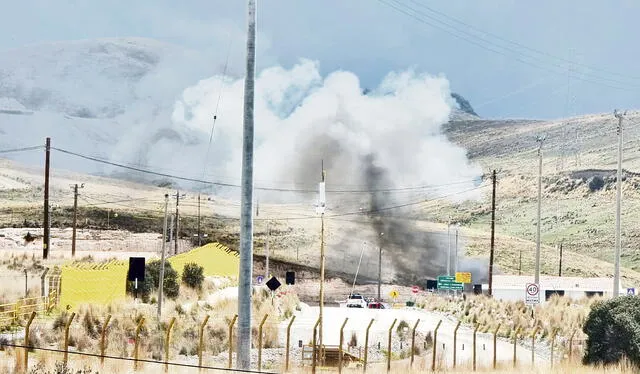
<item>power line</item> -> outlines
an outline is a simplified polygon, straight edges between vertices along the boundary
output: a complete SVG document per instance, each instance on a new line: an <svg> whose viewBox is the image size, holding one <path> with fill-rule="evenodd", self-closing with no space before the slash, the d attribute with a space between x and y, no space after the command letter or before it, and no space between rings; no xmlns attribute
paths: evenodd
<svg viewBox="0 0 640 374"><path fill-rule="evenodd" d="M495 43L463 30L461 30L450 24L414 8L397 0L376 0L379 2L422 23L438 29L467 42L475 45L485 50L511 58L524 64L556 74L564 74L565 67L556 63L548 63L546 64L561 68L562 73L547 66L543 66L521 58L522 56L543 62L546 62L535 56L527 55L519 51ZM622 87L574 76L575 79L619 90L635 92L636 90L625 88L629 86L628 82L624 82L604 77L599 77L595 75L589 78L607 81L622 85ZM507 55L506 51L516 54L516 56ZM638 89L640 86L632 85ZM425 17L432 20L432 21L425 19ZM439 23L440 25L434 23Z"/></svg>
<svg viewBox="0 0 640 374"><path fill-rule="evenodd" d="M52 147L52 149L66 154L96 162L147 174L197 183L220 186L221 187L240 188L240 185L231 183L209 181L164 173L138 167L131 166L102 159L92 156L85 155L60 148ZM445 187L476 182L476 180L466 180L437 185L427 185L407 187L374 189L356 189L334 190L327 190L328 193L360 193L364 194L369 193L421 190L436 189L441 187ZM310 193L316 194L318 190L312 189L297 189L287 188L265 187L255 187L256 190L283 192Z"/></svg>
<svg viewBox="0 0 640 374"><path fill-rule="evenodd" d="M415 0L411 0L411 2L429 11L440 15L445 18L481 33L502 41L544 56L566 63L582 67L590 70L603 72L608 74L630 79L640 80L640 77L632 76L611 71L601 68L583 64L573 60L554 55L545 51L533 48L528 46L505 38L485 30L480 29L470 24L455 18Z"/></svg>
<svg viewBox="0 0 640 374"><path fill-rule="evenodd" d="M43 149L46 147L41 145L39 146L35 146L20 148L10 149L4 150L0 150L0 154L12 153L19 152L29 151Z"/></svg>

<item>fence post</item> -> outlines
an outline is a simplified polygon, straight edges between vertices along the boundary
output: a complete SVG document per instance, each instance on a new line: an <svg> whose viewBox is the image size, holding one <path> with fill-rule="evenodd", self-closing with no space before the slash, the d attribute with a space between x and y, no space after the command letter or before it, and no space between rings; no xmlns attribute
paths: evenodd
<svg viewBox="0 0 640 374"><path fill-rule="evenodd" d="M294 316L293 316L287 327L286 345L285 352L286 350L285 357L285 372L288 372L289 368L289 363L290 343L290 334L292 325L296 317Z"/></svg>
<svg viewBox="0 0 640 374"><path fill-rule="evenodd" d="M569 360L572 361L573 349L573 343L576 332L575 329L571 336L569 342Z"/></svg>
<svg viewBox="0 0 640 374"><path fill-rule="evenodd" d="M228 363L228 368L231 369L232 367L232 363L233 343L233 327L238 317L237 313L232 319L232 321L230 322L228 331L229 335L229 342Z"/></svg>
<svg viewBox="0 0 640 374"><path fill-rule="evenodd" d="M165 350L165 372L168 372L169 364L168 366L169 359L170 343L170 339L171 331L175 323L175 317L173 317L170 321L169 325L168 326L165 338L164 346Z"/></svg>
<svg viewBox="0 0 640 374"><path fill-rule="evenodd" d="M199 362L198 366L200 367L202 366L203 358L203 353L204 349L203 344L203 340L204 330L208 321L210 317L209 315L206 315L204 319L204 320L200 326L199 335L199 346L198 350L199 358Z"/></svg>
<svg viewBox="0 0 640 374"><path fill-rule="evenodd" d="M312 351L312 373L315 374L316 372L317 341L317 330L321 320L320 316L314 326L313 330Z"/></svg>
<svg viewBox="0 0 640 374"><path fill-rule="evenodd" d="M32 322L36 315L36 312L32 312L28 321L25 328L24 347L25 345L24 358L24 368L25 372L28 372L28 360L29 348L30 346L29 341L30 327Z"/></svg>
<svg viewBox="0 0 640 374"><path fill-rule="evenodd" d="M387 372L390 372L391 368L391 364L392 346L392 331L398 319L394 319L394 320L388 331L388 345L387 366Z"/></svg>
<svg viewBox="0 0 640 374"><path fill-rule="evenodd" d="M498 325L494 332L493 341L493 369L495 370L497 366L497 335L501 326L501 324L498 324Z"/></svg>
<svg viewBox="0 0 640 374"><path fill-rule="evenodd" d="M554 328L552 332L551 339L551 343L550 362L551 368L553 368L554 362L554 354L555 342L555 338L557 333L557 329Z"/></svg>
<svg viewBox="0 0 640 374"><path fill-rule="evenodd" d="M365 341L364 354L363 373L365 373L367 368L368 354L368 349L369 337L370 329L373 323L374 323L374 319L371 319L371 320L366 330Z"/></svg>
<svg viewBox="0 0 640 374"><path fill-rule="evenodd" d="M420 321L420 319L418 319L415 324L412 331L412 335L411 352L411 359L410 364L411 368L414 362L415 350L415 342L416 330L418 325Z"/></svg>
<svg viewBox="0 0 640 374"><path fill-rule="evenodd" d="M73 312L67 322L65 326L64 347L64 361L65 365L68 361L68 354L69 336L69 332L70 326L75 316L75 312Z"/></svg>
<svg viewBox="0 0 640 374"><path fill-rule="evenodd" d="M138 364L139 344L139 338L140 332L145 321L144 317L141 317L141 318L136 328L134 346L134 371L138 371Z"/></svg>
<svg viewBox="0 0 640 374"><path fill-rule="evenodd" d="M477 324L474 329L473 338L473 371L476 371L477 367L477 349L476 345L477 337L477 332L480 326L481 325Z"/></svg>
<svg viewBox="0 0 640 374"><path fill-rule="evenodd" d="M19 314L20 306L20 300L19 300L15 303L14 304L14 310L13 323L16 324L18 323Z"/></svg>
<svg viewBox="0 0 640 374"><path fill-rule="evenodd" d="M342 373L343 352L344 334L344 329L347 323L348 319L349 318L345 318L340 330L339 345L338 369L338 373Z"/></svg>
<svg viewBox="0 0 640 374"><path fill-rule="evenodd" d="M268 317L268 314L265 314L259 326L258 345L258 371L261 372L262 362L262 345L263 337L263 326L266 321Z"/></svg>
<svg viewBox="0 0 640 374"><path fill-rule="evenodd" d="M106 340L105 342L106 329L109 323L112 316L108 315L102 327L101 333L100 346L100 350L101 354L100 359L101 365L104 365L105 351L106 347L105 346Z"/></svg>
<svg viewBox="0 0 640 374"><path fill-rule="evenodd" d="M457 333L459 328L461 324L461 321L458 321L454 330L453 337L453 366L454 370L456 368L457 352Z"/></svg>
<svg viewBox="0 0 640 374"><path fill-rule="evenodd" d="M437 346L437 333L442 321L441 319L436 326L434 330L433 346L432 353L432 366L431 371L435 371L436 364Z"/></svg>
<svg viewBox="0 0 640 374"><path fill-rule="evenodd" d="M538 326L536 326L533 331L532 336L532 346L531 350L532 354L531 353L532 362L532 366L534 366L535 360L535 338L540 327Z"/></svg>
<svg viewBox="0 0 640 374"><path fill-rule="evenodd" d="M514 339L513 344L513 367L515 368L517 364L517 342L518 336L520 333L521 329L519 326L515 331Z"/></svg>

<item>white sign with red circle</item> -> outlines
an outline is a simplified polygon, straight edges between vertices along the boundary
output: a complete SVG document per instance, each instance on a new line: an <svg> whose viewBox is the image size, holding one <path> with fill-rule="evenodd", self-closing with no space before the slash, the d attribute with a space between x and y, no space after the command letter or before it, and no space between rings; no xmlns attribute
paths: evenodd
<svg viewBox="0 0 640 374"><path fill-rule="evenodd" d="M526 284L525 303L528 305L539 304L540 302L540 289L538 284L532 283Z"/></svg>

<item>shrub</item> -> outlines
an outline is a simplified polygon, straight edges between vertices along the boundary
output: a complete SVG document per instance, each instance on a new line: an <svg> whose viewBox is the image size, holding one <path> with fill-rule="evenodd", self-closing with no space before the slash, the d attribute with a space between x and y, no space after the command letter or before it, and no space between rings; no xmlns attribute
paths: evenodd
<svg viewBox="0 0 640 374"><path fill-rule="evenodd" d="M202 285L204 281L204 268L196 263L187 263L184 267L182 278L182 282L188 286L195 289L201 289Z"/></svg>
<svg viewBox="0 0 640 374"><path fill-rule="evenodd" d="M612 299L604 302L598 302L594 304L582 330L588 335L585 355L583 359L583 364L608 365L617 364L627 360L635 366L640 368L640 298L629 296Z"/></svg>
<svg viewBox="0 0 640 374"><path fill-rule="evenodd" d="M149 262L145 266L145 278L144 282L138 284L139 288L138 291L142 296L143 302L149 302L153 291L157 290L159 284L160 266L160 260L154 260ZM165 268L163 284L164 284L164 295L171 299L177 298L179 294L179 284L177 280L178 275L169 262L165 261ZM127 293L133 293L133 282L127 282Z"/></svg>
<svg viewBox="0 0 640 374"><path fill-rule="evenodd" d="M605 183L603 178L599 176L595 176L589 180L588 186L591 192L594 192L599 190L603 188Z"/></svg>

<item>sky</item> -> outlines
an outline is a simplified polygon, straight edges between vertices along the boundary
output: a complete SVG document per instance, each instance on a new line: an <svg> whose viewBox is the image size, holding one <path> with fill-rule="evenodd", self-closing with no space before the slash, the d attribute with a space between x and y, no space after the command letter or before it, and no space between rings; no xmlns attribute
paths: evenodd
<svg viewBox="0 0 640 374"><path fill-rule="evenodd" d="M640 27L637 17L640 12L640 2L633 0L606 1L584 0L527 2L514 0L467 1L387 0L329 0L313 1L291 0L258 1L258 68L264 68L278 64L290 68L302 57L318 61L323 75L339 69L356 73L364 86L375 86L391 71L411 68L417 71L447 77L452 89L467 98L481 116L495 118L555 118L588 113L612 112L614 108L640 109L640 49L636 48ZM165 0L107 1L85 0L24 0L4 3L0 15L0 51L14 49L25 45L64 40L138 36L152 38L215 55L230 56L230 69L242 73L246 23L246 0L186 0L181 2Z"/></svg>

